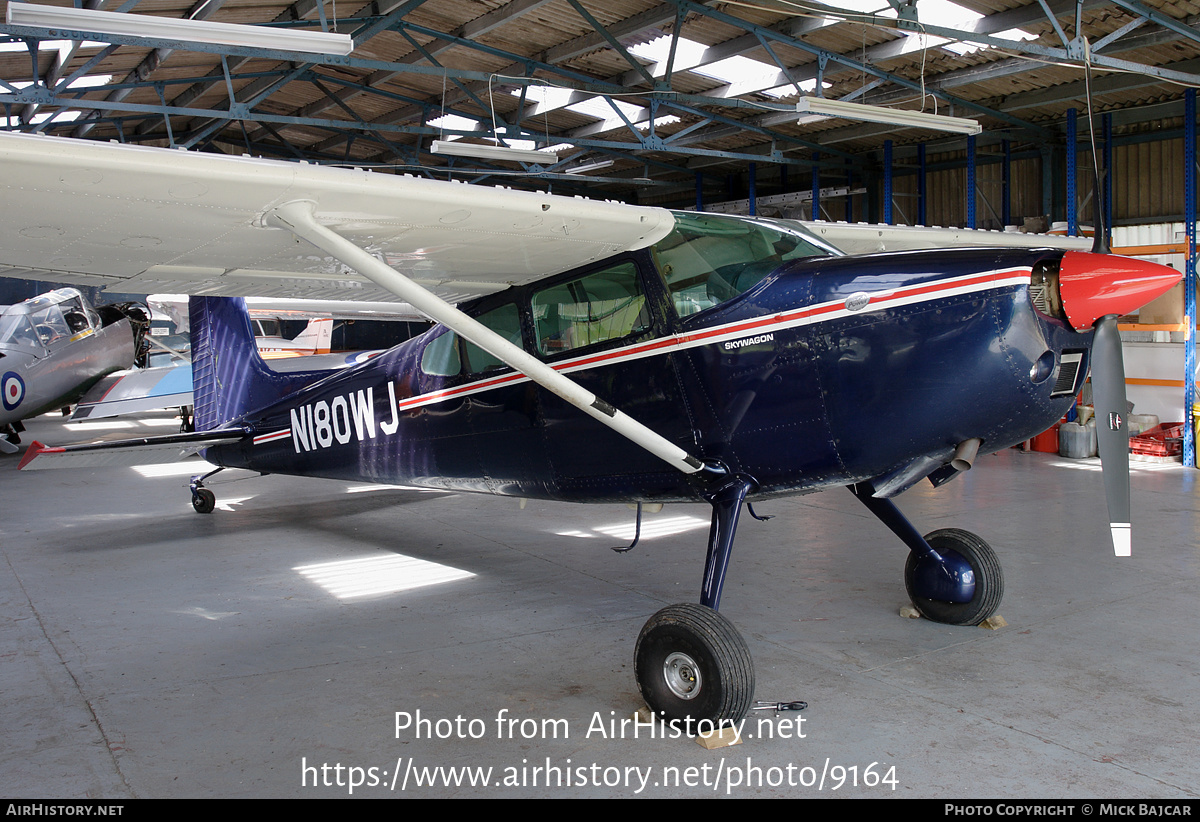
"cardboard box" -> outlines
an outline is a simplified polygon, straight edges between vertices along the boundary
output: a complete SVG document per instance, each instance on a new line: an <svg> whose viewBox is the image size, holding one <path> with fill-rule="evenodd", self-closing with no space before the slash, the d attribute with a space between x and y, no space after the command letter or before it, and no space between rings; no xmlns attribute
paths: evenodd
<svg viewBox="0 0 1200 822"><path fill-rule="evenodd" d="M1139 312L1139 323L1144 324L1183 324L1184 294L1183 283L1179 282L1167 292L1141 308Z"/></svg>

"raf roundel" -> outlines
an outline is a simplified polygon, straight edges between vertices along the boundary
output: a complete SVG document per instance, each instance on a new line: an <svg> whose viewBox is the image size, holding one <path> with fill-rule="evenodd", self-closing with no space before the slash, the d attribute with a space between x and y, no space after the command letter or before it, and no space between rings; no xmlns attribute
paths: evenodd
<svg viewBox="0 0 1200 822"><path fill-rule="evenodd" d="M20 404L24 396L25 386L21 377L14 372L6 372L2 380L2 400L5 410L11 411L16 409Z"/></svg>

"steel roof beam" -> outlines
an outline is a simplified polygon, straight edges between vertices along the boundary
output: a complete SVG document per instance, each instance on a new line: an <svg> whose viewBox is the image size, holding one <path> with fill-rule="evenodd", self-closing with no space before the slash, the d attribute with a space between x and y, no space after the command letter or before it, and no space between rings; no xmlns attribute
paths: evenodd
<svg viewBox="0 0 1200 822"><path fill-rule="evenodd" d="M686 4L697 13L752 33L757 32L768 38L819 57L823 57L830 62L875 77L884 78L898 85L917 92L928 91L928 87L898 75L884 71L870 64L814 46L804 41L790 37L730 15L698 5L690 0L677 0ZM948 102L999 119L1003 122L1026 129L1035 134L1046 136L1045 130L1035 125L971 101L958 98L938 90L935 94ZM921 24L922 31L930 28ZM971 35L978 38L983 35Z"/></svg>
<svg viewBox="0 0 1200 822"><path fill-rule="evenodd" d="M125 77L125 82L145 81L175 50L166 48L155 48ZM204 20L210 17L223 6L225 0L201 0L186 13L186 19ZM94 128L93 118L99 114L93 111L83 122L78 123L72 136L83 138ZM133 89L120 89L109 92L108 99L123 100Z"/></svg>
<svg viewBox="0 0 1200 822"><path fill-rule="evenodd" d="M514 0L507 4L455 29L455 36L469 40L485 34L545 5L549 0ZM344 88L337 93L337 98L343 102L348 102L355 97L370 92L372 87L393 81L404 75L401 71L378 70L363 80L363 84L356 89ZM301 116L317 116L333 104L327 100L319 100L304 107L297 113ZM430 56L437 57L457 44L452 40L440 39L426 47ZM401 62L415 64L426 58L425 54L406 58Z"/></svg>
<svg viewBox="0 0 1200 822"><path fill-rule="evenodd" d="M1139 17L1156 24L1194 42L1200 43L1200 34L1189 25L1184 22L1146 6L1142 3L1131 0L1109 0L1114 4Z"/></svg>
<svg viewBox="0 0 1200 822"><path fill-rule="evenodd" d="M991 63L955 70L945 73L929 84L942 88L951 88L1000 78L1030 71L1030 61L1023 58L1012 58ZM1109 45L1104 53L1110 55L1170 43L1180 39L1179 35L1166 29L1158 29L1119 39ZM907 96L905 91L891 90L872 96L871 103L885 105ZM1013 99L1029 94L1049 93L1048 101L1055 101L1050 88L1036 92L1022 92L1005 98L1005 104L998 106L1005 111L1019 110L1010 108ZM1159 80L1147 77L1145 81L1132 84L1127 88L1138 88L1158 84ZM1186 21L1200 35L1200 14ZM1078 90L1069 93L1063 90L1062 99L1078 99ZM1094 79L1093 87L1108 87L1100 85L1109 78ZM1052 87L1058 89L1077 88L1075 83ZM1188 60L1180 63L1168 65L1167 69L1186 65ZM1140 75L1121 75L1130 78ZM1118 90L1119 86L1113 86L1110 90ZM1181 72L1187 69L1177 68Z"/></svg>

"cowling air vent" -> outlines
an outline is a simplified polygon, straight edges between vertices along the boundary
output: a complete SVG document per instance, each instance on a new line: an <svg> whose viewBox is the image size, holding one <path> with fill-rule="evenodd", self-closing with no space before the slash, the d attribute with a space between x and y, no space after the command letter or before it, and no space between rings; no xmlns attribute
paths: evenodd
<svg viewBox="0 0 1200 822"><path fill-rule="evenodd" d="M1062 396L1073 396L1078 390L1077 384L1081 376L1080 369L1084 351L1064 351L1060 358L1058 370L1050 397L1054 398Z"/></svg>
<svg viewBox="0 0 1200 822"><path fill-rule="evenodd" d="M1030 296L1036 308L1044 314L1050 314L1050 309L1047 292L1048 290L1047 284L1043 283L1032 283L1030 287Z"/></svg>

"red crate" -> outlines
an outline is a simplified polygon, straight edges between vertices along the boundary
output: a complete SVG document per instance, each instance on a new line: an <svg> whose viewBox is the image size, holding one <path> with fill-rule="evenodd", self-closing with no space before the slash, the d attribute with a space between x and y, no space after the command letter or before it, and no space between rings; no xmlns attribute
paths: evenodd
<svg viewBox="0 0 1200 822"><path fill-rule="evenodd" d="M1183 423L1165 423L1130 438L1129 448L1131 453L1152 456L1179 456L1182 452Z"/></svg>

